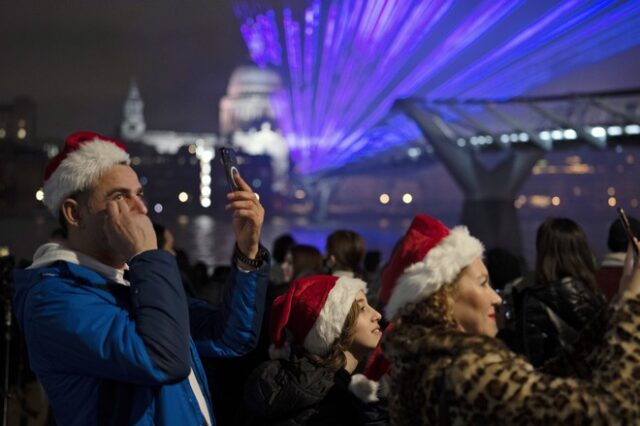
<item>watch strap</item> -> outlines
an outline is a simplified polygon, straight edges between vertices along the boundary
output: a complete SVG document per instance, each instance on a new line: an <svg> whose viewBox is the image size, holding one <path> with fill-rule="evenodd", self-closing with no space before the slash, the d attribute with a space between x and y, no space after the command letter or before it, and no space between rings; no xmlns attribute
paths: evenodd
<svg viewBox="0 0 640 426"><path fill-rule="evenodd" d="M257 269L261 267L270 260L270 256L268 251L261 243L259 246L258 252L255 259L250 259L245 255L241 251L236 243L234 248L234 252L233 256L234 260L241 262L246 265Z"/></svg>

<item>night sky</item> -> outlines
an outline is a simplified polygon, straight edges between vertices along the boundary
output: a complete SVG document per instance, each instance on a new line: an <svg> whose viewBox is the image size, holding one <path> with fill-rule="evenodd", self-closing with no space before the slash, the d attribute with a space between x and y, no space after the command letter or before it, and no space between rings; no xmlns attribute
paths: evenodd
<svg viewBox="0 0 640 426"><path fill-rule="evenodd" d="M229 2L208 0L171 1L167 0L52 1L32 0L8 1L2 0L0 4L0 103L9 101L19 95L27 95L38 102L38 131L40 136L63 136L77 129L89 129L110 133L120 122L122 106L131 78L136 78L143 96L148 128L156 130L218 131L218 100L224 95L230 74L237 65L249 63L249 58Z"/></svg>
<svg viewBox="0 0 640 426"><path fill-rule="evenodd" d="M38 131L40 136L62 137L76 129L89 129L113 134L120 121L122 105L131 78L136 77L143 96L148 128L155 130L202 131L218 131L218 101L225 92L230 74L236 66L249 63L249 57L238 28L229 0L124 0L92 1L0 0L0 103L8 102L20 94L32 97L38 104ZM534 93L555 93L640 87L640 48L635 48L608 60L560 77L543 87L536 89Z"/></svg>

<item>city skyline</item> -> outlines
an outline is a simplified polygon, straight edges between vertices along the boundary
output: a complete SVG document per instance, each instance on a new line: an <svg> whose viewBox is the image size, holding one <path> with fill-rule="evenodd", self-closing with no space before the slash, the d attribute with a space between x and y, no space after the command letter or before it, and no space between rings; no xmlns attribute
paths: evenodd
<svg viewBox="0 0 640 426"><path fill-rule="evenodd" d="M88 129L113 134L122 117L122 101L126 96L131 78L135 78L145 96L147 120L151 127L181 131L218 132L218 103L225 93L229 78L234 68L251 62L230 1L219 2L197 1L187 5L172 0L114 1L108 3L69 1L62 6L28 0L3 4L0 19L0 44L6 65L0 72L0 101L7 102L18 96L27 96L35 100L38 106L38 136L62 138L76 129ZM607 59L558 77L533 91L538 94L621 89L638 86L640 71L640 48L636 47Z"/></svg>
<svg viewBox="0 0 640 426"><path fill-rule="evenodd" d="M147 128L189 133L218 133L220 99L225 95L233 69L251 62L230 2L195 1L185 5L172 0L113 1L106 4L74 0L57 7L32 0L3 5L4 13L0 13L0 44L6 65L0 72L0 103L10 103L16 96L27 95L37 103L38 136L60 141L71 132L85 128L117 137L131 78L135 78L144 99ZM374 227L366 231L373 237L378 231L389 237L374 243L388 251L402 222L418 211L429 211L451 224L458 223L462 197L454 182L434 157L435 166L389 168L376 179L373 174L364 183L359 176L341 180L327 211L330 220L338 219L343 226L358 226L360 214L373 219ZM635 151L608 152L602 158L588 147L582 147L584 164L606 167L598 173L572 176L582 182L568 187L567 176L534 175L515 199L524 222L525 250L530 247L532 232L541 217L551 214L576 215L597 234L605 229L601 224L610 220L609 188L613 188L618 203L635 215L640 202L631 189L625 189L619 182L634 181L638 173L635 163L639 157ZM640 86L640 48L636 47L614 56L555 78L531 91L532 95L624 89ZM175 205L158 198L151 206L164 203L164 211L151 213L165 219L185 211L178 201L179 191L195 195L199 189L196 178L191 188L178 188L167 196ZM298 218L307 220L296 232L305 232L312 215L313 203L309 201L309 207L298 212L293 219L274 221L274 233L296 225ZM303 204L314 195L295 186L291 201ZM542 171L566 169L562 153L549 156L556 161ZM34 181L26 196L34 204L37 185ZM6 172L18 184L24 184L23 179L6 166ZM43 228L42 212L34 209L33 213ZM387 205L378 200L386 194L391 200ZM9 219L5 224L10 230L16 227ZM405 193L414 201L405 205ZM333 222L327 221L320 224L328 228ZM596 186L600 189L593 192L585 191ZM406 154L416 146L401 150ZM623 166L626 176L616 168ZM226 252L217 256L224 260ZM173 221L174 226L186 226Z"/></svg>
<svg viewBox="0 0 640 426"><path fill-rule="evenodd" d="M204 132L218 132L218 101L224 96L230 75L236 66L250 62L229 2L198 1L187 4L169 0L91 2L73 1L58 4L29 0L18 2L5 2L0 13L0 44L5 65L0 72L0 102L9 102L17 96L29 96L38 104L38 132L40 136L61 138L78 129L88 129L114 135L122 117L122 102L126 97L131 79L135 78L147 102L146 116L150 127L181 131Z"/></svg>

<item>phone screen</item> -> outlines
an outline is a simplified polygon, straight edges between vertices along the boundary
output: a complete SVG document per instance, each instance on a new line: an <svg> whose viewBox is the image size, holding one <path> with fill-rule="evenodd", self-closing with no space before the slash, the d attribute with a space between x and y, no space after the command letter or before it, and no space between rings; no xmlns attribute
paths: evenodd
<svg viewBox="0 0 640 426"><path fill-rule="evenodd" d="M624 229L628 239L632 246L636 258L639 254L638 248L635 242L634 237L635 237L632 230L628 219L623 209L618 207L618 213Z"/></svg>
<svg viewBox="0 0 640 426"><path fill-rule="evenodd" d="M235 176L240 174L238 168L236 157L234 150L230 148L219 148L218 152L219 154L220 160L223 165L228 186L230 192L239 190L238 186L235 181Z"/></svg>

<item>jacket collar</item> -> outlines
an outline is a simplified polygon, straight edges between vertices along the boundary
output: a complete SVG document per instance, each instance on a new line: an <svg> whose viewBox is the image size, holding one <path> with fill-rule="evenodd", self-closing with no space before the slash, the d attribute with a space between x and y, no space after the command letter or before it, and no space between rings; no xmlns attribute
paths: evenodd
<svg viewBox="0 0 640 426"><path fill-rule="evenodd" d="M33 263L28 269L34 269L44 267L58 261L63 261L73 265L78 265L92 270L108 280L122 285L129 286L129 282L124 277L124 272L129 269L127 265L121 270L108 266L85 254L69 249L58 243L46 243L38 248L34 254L33 259ZM79 268L70 268L77 274Z"/></svg>
<svg viewBox="0 0 640 426"><path fill-rule="evenodd" d="M606 254L602 261L601 266L604 267L623 267L626 255L626 253L622 252L615 252Z"/></svg>

